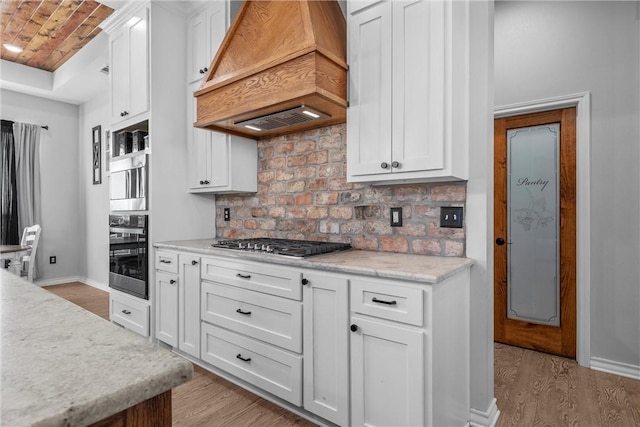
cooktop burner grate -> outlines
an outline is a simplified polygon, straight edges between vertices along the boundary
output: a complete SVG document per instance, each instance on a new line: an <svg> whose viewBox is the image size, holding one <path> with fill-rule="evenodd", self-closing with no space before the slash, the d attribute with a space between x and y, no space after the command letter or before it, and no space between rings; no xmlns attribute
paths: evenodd
<svg viewBox="0 0 640 427"><path fill-rule="evenodd" d="M310 256L351 249L351 245L343 243L325 242L298 240L262 238L221 240L211 245L216 248L263 253L267 253L298 258L302 258Z"/></svg>

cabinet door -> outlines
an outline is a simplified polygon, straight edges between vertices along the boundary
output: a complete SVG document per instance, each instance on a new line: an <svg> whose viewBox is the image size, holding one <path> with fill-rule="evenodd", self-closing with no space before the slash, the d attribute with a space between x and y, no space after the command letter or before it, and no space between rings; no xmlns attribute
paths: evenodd
<svg viewBox="0 0 640 427"><path fill-rule="evenodd" d="M350 105L347 111L347 145L348 171L350 176L391 173L391 157L392 84L392 2L386 1L348 15L348 24ZM388 164L386 168L381 167L383 163Z"/></svg>
<svg viewBox="0 0 640 427"><path fill-rule="evenodd" d="M230 140L228 135L218 132L210 132L211 144L211 150L209 158L208 178L207 179L209 182L208 186L213 187L226 187L230 185L229 179L230 147Z"/></svg>
<svg viewBox="0 0 640 427"><path fill-rule="evenodd" d="M445 57L444 28L445 18L444 1L413 0L409 1L393 1L393 90L393 113L392 156L394 173L424 171L444 168L445 122Z"/></svg>
<svg viewBox="0 0 640 427"><path fill-rule="evenodd" d="M189 83L202 79L204 74L204 67L209 67L209 63L206 63L207 41L206 17L204 13L199 13L189 19L187 26L188 38L188 46L187 75Z"/></svg>
<svg viewBox="0 0 640 427"><path fill-rule="evenodd" d="M156 276L157 331L156 335L158 339L174 347L178 347L178 276L157 271Z"/></svg>
<svg viewBox="0 0 640 427"><path fill-rule="evenodd" d="M352 330L357 325L357 331L351 333L351 373L352 425L360 426L365 425L378 426L382 425L409 426L424 426L425 393L424 360L424 331L400 327L388 322L376 321L352 316Z"/></svg>
<svg viewBox="0 0 640 427"><path fill-rule="evenodd" d="M227 1L210 2L206 9L201 11L190 19L188 23L188 65L187 74L189 83L201 80L204 76L214 58L221 43L225 35L228 24L226 14Z"/></svg>
<svg viewBox="0 0 640 427"><path fill-rule="evenodd" d="M303 349L304 363L303 384L304 408L309 411L339 425L349 425L349 378L348 355L349 328L348 307L348 279L312 272L303 274L304 288L303 292L304 334L304 345Z"/></svg>
<svg viewBox="0 0 640 427"><path fill-rule="evenodd" d="M179 294L176 303L179 307L178 314L178 323L179 327L178 342L178 348L183 351L195 357L200 358L200 257L183 254L179 254Z"/></svg>
<svg viewBox="0 0 640 427"><path fill-rule="evenodd" d="M111 113L112 123L117 123L130 118L138 114L148 111L149 106L148 61L148 10L145 6L133 16L129 20L121 29L110 36L111 63L110 68L111 94Z"/></svg>
<svg viewBox="0 0 640 427"><path fill-rule="evenodd" d="M148 111L149 107L149 87L148 78L149 74L148 57L148 9L145 7L135 15L133 19L129 20L129 74L130 78L129 85L129 99L128 114L126 118Z"/></svg>
<svg viewBox="0 0 640 427"><path fill-rule="evenodd" d="M127 28L122 28L121 30L111 35L109 41L110 45L111 57L110 72L109 70L111 93L111 123L117 123L125 118L121 115L128 107L128 90L129 78L128 71L129 67L128 58L128 37Z"/></svg>
<svg viewBox="0 0 640 427"><path fill-rule="evenodd" d="M188 96L189 98L188 102L191 107L190 114L188 118L189 134L189 138L188 155L190 164L189 171L189 189L200 189L208 186L210 181L209 172L210 164L212 132L207 130L193 127L192 123L196 120L196 99L192 93L199 88L199 81L189 86Z"/></svg>

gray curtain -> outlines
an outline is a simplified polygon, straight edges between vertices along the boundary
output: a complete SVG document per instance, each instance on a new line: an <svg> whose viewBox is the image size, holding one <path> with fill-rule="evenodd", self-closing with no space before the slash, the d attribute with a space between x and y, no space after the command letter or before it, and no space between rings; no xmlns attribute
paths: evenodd
<svg viewBox="0 0 640 427"><path fill-rule="evenodd" d="M21 123L14 123L13 127L14 133L16 164L16 178L18 197L18 220L19 230L32 225L41 223L41 203L39 146L40 142L40 126L36 125Z"/></svg>
<svg viewBox="0 0 640 427"><path fill-rule="evenodd" d="M14 134L16 165L16 185L18 197L18 224L21 231L26 227L41 223L41 198L40 175L40 158L39 154L40 136L40 126L36 125L21 123L14 123L13 128ZM35 264L37 272L37 260Z"/></svg>
<svg viewBox="0 0 640 427"><path fill-rule="evenodd" d="M1 225L0 244L4 245L19 244L20 240L20 233L18 224L17 203L16 177L15 160L15 149L13 133L13 121L1 120L0 147L0 160L1 164L0 175L0 185L2 190L1 207Z"/></svg>

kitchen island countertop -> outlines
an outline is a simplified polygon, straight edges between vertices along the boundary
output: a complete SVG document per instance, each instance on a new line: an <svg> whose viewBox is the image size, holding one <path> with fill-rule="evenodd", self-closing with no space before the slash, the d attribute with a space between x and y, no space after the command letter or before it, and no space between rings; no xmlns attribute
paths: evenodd
<svg viewBox="0 0 640 427"><path fill-rule="evenodd" d="M182 358L156 346L146 339L118 327L86 310L8 272L0 269L1 351L1 425L16 426L35 425L62 426L87 425L101 420L169 390L191 379L194 366Z"/></svg>
<svg viewBox="0 0 640 427"><path fill-rule="evenodd" d="M210 246L216 239L192 240L164 242L153 244L160 249L195 252L204 255L222 256L240 259L252 260L329 271L360 274L368 276L414 281L431 284L439 283L448 277L473 265L473 259L457 257L444 257L358 250L355 249L314 256L302 259L294 259L271 254L266 254L215 248Z"/></svg>

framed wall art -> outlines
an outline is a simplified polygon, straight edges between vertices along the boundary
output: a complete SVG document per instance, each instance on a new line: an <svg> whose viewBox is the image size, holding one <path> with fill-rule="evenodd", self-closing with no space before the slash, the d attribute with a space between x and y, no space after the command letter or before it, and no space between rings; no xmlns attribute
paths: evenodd
<svg viewBox="0 0 640 427"><path fill-rule="evenodd" d="M102 178L101 145L101 126L97 126L92 129L92 140L93 154L92 159L93 169L93 183L94 185L102 183Z"/></svg>

